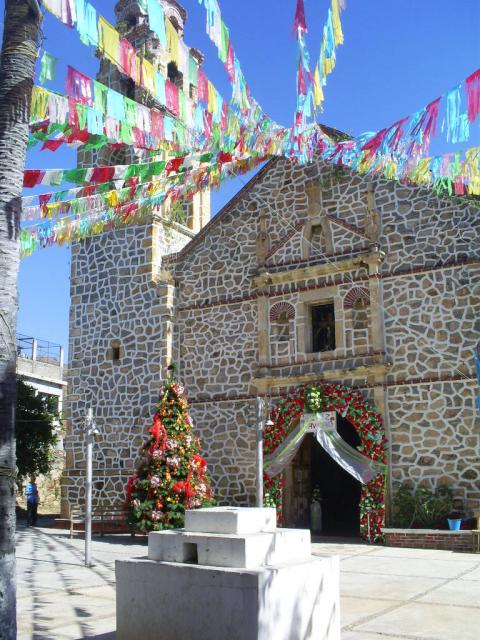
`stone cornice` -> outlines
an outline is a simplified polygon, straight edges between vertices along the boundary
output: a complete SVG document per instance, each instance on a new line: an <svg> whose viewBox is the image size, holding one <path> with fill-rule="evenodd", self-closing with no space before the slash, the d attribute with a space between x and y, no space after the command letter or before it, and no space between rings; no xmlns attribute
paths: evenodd
<svg viewBox="0 0 480 640"><path fill-rule="evenodd" d="M178 310L180 312L193 311L212 308L225 305L240 304L253 301L257 299L259 295L265 295L271 298L284 298L290 294L302 291L307 291L348 284L354 286L358 283L367 283L369 278L373 278L383 280L394 278L404 278L444 269L460 268L467 266L480 266L480 260L468 260L464 261L447 263L430 267L421 267L381 274L372 274L368 277L352 277L347 280L340 281L319 283L305 287L295 287L289 291L272 293L264 291L266 286L268 290L268 279L272 274L268 271L256 276L259 279L256 291L252 294L236 297L217 299L207 303L198 303L187 306L180 306ZM338 270L335 273L343 273Z"/></svg>
<svg viewBox="0 0 480 640"><path fill-rule="evenodd" d="M270 369L281 369L285 367L300 366L325 363L350 361L355 359L364 358L378 358L385 357L386 353L385 351L369 351L365 352L361 352L345 356L333 355L324 356L325 352L313 353L308 353L284 363L276 364L263 365L261 366Z"/></svg>
<svg viewBox="0 0 480 640"><path fill-rule="evenodd" d="M368 251L358 253L354 258L351 257L326 263L292 269L283 271L271 272L267 271L253 278L254 287L258 289L264 288L266 284L273 285L310 280L334 274L347 272L358 269L364 261L369 255Z"/></svg>
<svg viewBox="0 0 480 640"><path fill-rule="evenodd" d="M361 229L335 216L330 214L326 216L330 221L339 226L365 239L368 239L367 235L364 230Z"/></svg>
<svg viewBox="0 0 480 640"><path fill-rule="evenodd" d="M351 369L335 369L326 371L286 376L257 376L253 378L251 384L261 393L268 393L272 387L285 387L298 386L320 380L342 380L346 378L361 379L365 379L372 376L385 375L388 371L391 365L384 363L377 363L375 364L362 366Z"/></svg>
<svg viewBox="0 0 480 640"><path fill-rule="evenodd" d="M182 224L175 221L170 220L166 217L155 211L152 214L152 222L162 224L171 228L187 236L191 239L196 236L196 232Z"/></svg>
<svg viewBox="0 0 480 640"><path fill-rule="evenodd" d="M358 385L353 385L352 388L358 391L377 388L378 387L389 387L393 388L401 386L409 386L421 384L441 384L445 382L469 382L476 383L476 376L472 373L471 377L466 379L465 376L446 376L434 378L419 378L393 382L375 381L371 383ZM224 402L231 403L237 402L252 401L257 397L258 393L250 393L241 395L218 394L207 398L188 398L189 405L200 405ZM287 392L278 392L271 394L264 392L271 398L281 398L287 396ZM322 376L317 375L313 382L320 383L326 379ZM288 387L292 386L296 383L292 382ZM294 379L289 377L289 381Z"/></svg>
<svg viewBox="0 0 480 640"><path fill-rule="evenodd" d="M273 246L266 256L266 260L268 260L288 242L293 236L305 226L305 221L301 220L284 236L281 238L277 244Z"/></svg>

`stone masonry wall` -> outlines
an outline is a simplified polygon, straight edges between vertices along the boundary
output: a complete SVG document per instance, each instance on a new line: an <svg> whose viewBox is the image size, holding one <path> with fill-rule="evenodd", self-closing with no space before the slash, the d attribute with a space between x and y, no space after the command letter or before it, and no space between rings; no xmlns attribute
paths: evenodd
<svg viewBox="0 0 480 640"><path fill-rule="evenodd" d="M475 289L479 266L478 248L471 238L479 219L476 207L466 202L438 197L427 191L328 167L320 161L303 168L278 159L270 162L249 185L179 253L166 257L155 274L167 269L176 296L172 317L176 352L191 404L196 431L201 438L220 501L239 504L252 501L254 490L254 406L257 380L275 396L299 385L299 381L328 379L358 387L367 399L380 400L391 442L391 468L393 480L432 484L438 481L452 483L469 508L478 498L478 424L475 420L472 350L478 338L479 294ZM97 306L105 299L116 305L119 297L129 307L123 327L131 359L119 382L111 369L103 375L107 384L90 367L99 367L115 324L107 310L89 309L85 291L72 290L74 318L73 352L73 403L78 423L87 379L100 388L105 428L110 424L121 454L105 456L112 497L123 488L125 463L131 460L156 397L161 357L166 345L154 289L134 267L144 238L142 227L135 227L128 252L121 241L99 239L93 262L88 260L88 248L72 258L93 291L98 283L103 288ZM335 304L336 350L312 354L308 346L309 305L327 302ZM294 342L283 352L269 318L273 304L291 304L295 310ZM366 307L345 304L359 287L365 292ZM322 226L318 241L331 248L323 252L305 250ZM115 277L125 267L132 289L119 289ZM74 469L81 473L79 445L71 445ZM317 207L307 195L313 181L320 187ZM78 483L73 472L68 477L73 497ZM101 318L102 330L97 335L92 327ZM114 264L110 256L118 251L121 259ZM265 234L261 233L261 217L266 217Z"/></svg>
<svg viewBox="0 0 480 640"><path fill-rule="evenodd" d="M267 272L278 273L314 264L332 264L345 257L367 255L374 245L385 254L379 277L383 294L380 306L384 327L383 355L375 350L371 319L376 309L366 302L364 311L343 308L345 297L358 286L370 290L368 271L357 268L334 271L324 277L298 279L290 284L266 286L267 307L283 302L293 305L296 316L295 344L279 344L274 323L267 325L269 376L291 379L293 383L270 387L274 393L285 392L303 374L317 375L319 380L329 371L331 379L359 386L366 397L373 398L373 391L365 387L369 369L385 362L387 372L381 384L388 386L386 413L391 433L392 479L432 485L438 480L455 486L467 509L478 499L478 429L473 409L472 348L476 341L479 298L471 283L475 282L475 247L471 241L477 219L476 208L456 199L440 198L425 190L355 175L318 164L302 168L274 160L257 181L170 264L180 287L179 337L184 375L195 407L204 398L254 396L255 391L248 383L258 370L258 334L264 327L255 325L255 313L244 313L258 306L258 292L252 282L259 272L255 252L259 214L266 214L270 251L266 263ZM337 330L342 339L336 350L328 354L311 354L298 341L298 325L305 321L305 304L329 299L335 302ZM321 215L328 218L332 234L333 250L327 255L316 252L306 257L305 242L309 213L306 192L312 180L321 183ZM209 436L209 460L216 480L228 478L227 466L237 462L226 458L217 442L214 449ZM197 417L199 435L215 433L218 407L211 401ZM365 233L373 210L366 195L373 187L373 206L381 221L374 242ZM253 400L246 398L232 405L234 424ZM368 372L360 375L350 373L357 367ZM253 470L253 448L250 453L250 466ZM449 377L467 377L460 382ZM412 266L420 272L411 275Z"/></svg>
<svg viewBox="0 0 480 640"><path fill-rule="evenodd" d="M132 469L154 408L163 374L161 364L166 348L164 299L159 298L154 279L160 267L158 253L161 246L165 252L183 246L191 237L151 223L129 227L88 239L72 247L71 300L68 382L69 388L66 416L69 424L65 441L66 461L62 495L62 514L67 515L69 506L82 501L85 467L85 453L82 429L87 407L91 407L101 436L94 448L94 502L117 503L122 500L126 479ZM119 348L119 361L113 361L113 347Z"/></svg>

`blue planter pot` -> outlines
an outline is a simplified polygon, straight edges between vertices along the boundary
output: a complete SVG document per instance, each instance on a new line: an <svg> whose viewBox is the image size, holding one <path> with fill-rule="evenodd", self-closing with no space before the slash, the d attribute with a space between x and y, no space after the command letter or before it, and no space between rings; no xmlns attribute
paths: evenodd
<svg viewBox="0 0 480 640"><path fill-rule="evenodd" d="M461 527L461 525L462 519L447 519L448 521L448 525L450 530L455 531L459 531Z"/></svg>

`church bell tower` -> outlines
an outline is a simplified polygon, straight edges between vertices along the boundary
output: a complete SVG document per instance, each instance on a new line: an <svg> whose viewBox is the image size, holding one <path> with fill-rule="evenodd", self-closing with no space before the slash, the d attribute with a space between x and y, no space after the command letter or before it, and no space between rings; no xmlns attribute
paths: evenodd
<svg viewBox="0 0 480 640"><path fill-rule="evenodd" d="M91 407L100 435L94 454L94 505L117 505L123 502L125 483L134 464L167 365L177 359L177 347L174 340L176 292L174 279L162 266L163 257L181 250L210 219L210 192L204 191L195 195L192 201L176 204L183 207L181 221L170 216L163 206L155 206L141 223L118 228L86 239L72 246L68 384L68 398L64 412L68 427L65 441L66 461L62 487L62 515L66 518L72 505L84 503L85 454L83 427L87 410ZM116 28L138 51L191 98L193 105L195 88L189 85L188 69L178 68L149 26L145 0L121 0L115 6ZM107 86L144 105L170 115L167 109L106 60L102 58L97 79ZM147 161L146 151L125 146L113 149L108 147L95 151L78 151L78 165L85 167L120 165ZM183 30L187 15L185 9L174 0L159 0L166 15L179 35L179 45L184 50L179 59L188 62L191 56L200 65L203 61L203 55L183 42Z"/></svg>

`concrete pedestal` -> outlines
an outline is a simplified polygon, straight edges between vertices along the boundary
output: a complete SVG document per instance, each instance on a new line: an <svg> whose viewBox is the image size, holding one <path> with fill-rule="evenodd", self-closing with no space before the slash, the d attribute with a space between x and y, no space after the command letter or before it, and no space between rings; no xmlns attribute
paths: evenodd
<svg viewBox="0 0 480 640"><path fill-rule="evenodd" d="M310 532L301 530L274 529L271 509L244 509L251 512L251 518L239 508L234 515L231 509L219 514L219 510L203 510L186 519L186 527L196 529L151 533L149 537L149 558L116 562L117 606L117 640L279 640L340 640L339 604L339 567L337 557L310 557Z"/></svg>

